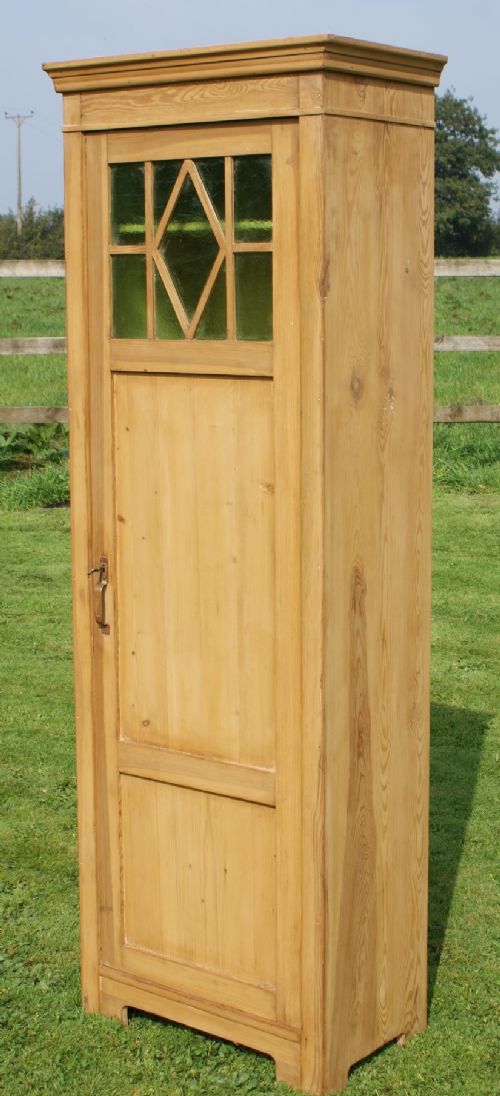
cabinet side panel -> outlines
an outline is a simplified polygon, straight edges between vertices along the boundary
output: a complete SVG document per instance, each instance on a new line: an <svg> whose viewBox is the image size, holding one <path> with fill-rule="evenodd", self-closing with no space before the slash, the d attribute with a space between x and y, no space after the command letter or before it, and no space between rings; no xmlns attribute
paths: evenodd
<svg viewBox="0 0 500 1096"><path fill-rule="evenodd" d="M433 270L433 136L429 130L333 117L327 121L326 239L330 257L329 283L325 304L325 539L327 960L326 964L327 1080L331 1085L350 1065L394 1037L423 1029L426 1017L427 866L432 378Z"/></svg>

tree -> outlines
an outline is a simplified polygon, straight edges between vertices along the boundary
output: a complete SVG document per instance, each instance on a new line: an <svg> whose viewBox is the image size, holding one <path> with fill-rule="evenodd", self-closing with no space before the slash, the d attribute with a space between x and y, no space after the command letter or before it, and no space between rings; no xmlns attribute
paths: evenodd
<svg viewBox="0 0 500 1096"><path fill-rule="evenodd" d="M63 210L57 207L44 210L38 208L33 197L23 209L22 231L18 234L16 218L13 212L0 215L0 259L58 259L64 257L64 221Z"/></svg>
<svg viewBox="0 0 500 1096"><path fill-rule="evenodd" d="M496 194L495 174L500 168L500 149L496 130L488 127L471 100L456 97L453 91L447 91L436 99L436 195L435 248L438 255L447 256L486 255L492 250L494 236L494 222L491 203Z"/></svg>

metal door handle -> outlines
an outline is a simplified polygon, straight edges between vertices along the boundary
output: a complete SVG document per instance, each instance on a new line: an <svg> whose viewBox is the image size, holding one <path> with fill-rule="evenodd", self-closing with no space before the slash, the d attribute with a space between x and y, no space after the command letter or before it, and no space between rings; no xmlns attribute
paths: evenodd
<svg viewBox="0 0 500 1096"><path fill-rule="evenodd" d="M106 621L105 595L108 584L108 561L106 557L100 556L98 565L90 568L87 572L87 575L97 574L99 577L93 588L94 604L94 614L96 623L104 634L109 634L110 630L110 626Z"/></svg>

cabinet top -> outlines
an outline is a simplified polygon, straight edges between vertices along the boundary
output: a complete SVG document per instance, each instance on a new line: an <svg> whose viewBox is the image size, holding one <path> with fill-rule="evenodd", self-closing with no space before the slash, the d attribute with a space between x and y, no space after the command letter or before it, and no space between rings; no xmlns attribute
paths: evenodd
<svg viewBox="0 0 500 1096"><path fill-rule="evenodd" d="M444 56L330 35L316 36L130 55L81 60L45 63L43 68L53 80L57 91L65 93L155 85L197 80L209 80L317 72L338 72L431 87L438 85L442 69L447 60Z"/></svg>

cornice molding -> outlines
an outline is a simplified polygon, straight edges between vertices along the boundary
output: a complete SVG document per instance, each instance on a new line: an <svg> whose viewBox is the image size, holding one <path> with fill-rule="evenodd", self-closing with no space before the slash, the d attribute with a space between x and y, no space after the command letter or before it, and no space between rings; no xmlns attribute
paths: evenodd
<svg viewBox="0 0 500 1096"><path fill-rule="evenodd" d="M329 35L259 42L123 56L47 63L42 67L54 82L56 91L67 93L119 88L211 80L227 80L257 76L268 77L315 72L339 72L424 86L437 86L447 57L438 55Z"/></svg>

